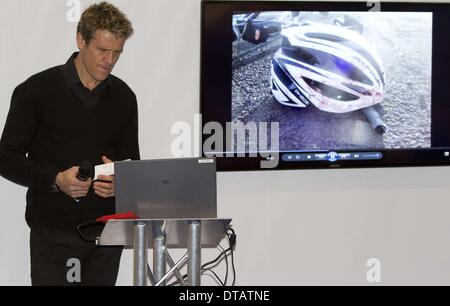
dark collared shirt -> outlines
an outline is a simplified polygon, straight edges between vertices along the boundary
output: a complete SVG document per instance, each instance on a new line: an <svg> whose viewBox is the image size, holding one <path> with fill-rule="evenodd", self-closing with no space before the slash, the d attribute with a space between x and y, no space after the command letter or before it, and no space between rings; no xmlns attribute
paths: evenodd
<svg viewBox="0 0 450 306"><path fill-rule="evenodd" d="M92 91L85 87L81 81L78 74L74 61L77 56L78 56L79 52L75 52L68 60L65 65L62 65L60 69L65 81L67 90L72 90L81 102L82 102L89 108L93 108L100 102L101 96L110 85L111 87L111 81L109 76L92 90Z"/></svg>
<svg viewBox="0 0 450 306"><path fill-rule="evenodd" d="M114 198L105 199L96 195L91 187L86 196L78 203L62 192L51 192L50 186L55 183L56 174L87 161L94 165L103 164L101 156L106 155L110 160L139 159L137 102L135 94L123 81L111 74L105 84L100 84L92 91L93 97L79 99L77 92L91 93L80 85L73 61L75 53L65 65L51 68L34 75L16 87L12 95L10 108L0 142L0 175L18 184L28 187L26 219L31 228L73 230L80 223L106 215L114 213ZM90 105L94 105L92 98L97 96L98 101L95 107L87 107L82 101L89 101Z"/></svg>

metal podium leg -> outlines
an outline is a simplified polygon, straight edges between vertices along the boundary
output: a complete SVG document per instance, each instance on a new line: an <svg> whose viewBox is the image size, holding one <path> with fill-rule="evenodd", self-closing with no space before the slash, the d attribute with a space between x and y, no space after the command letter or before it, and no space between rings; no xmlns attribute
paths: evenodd
<svg viewBox="0 0 450 306"><path fill-rule="evenodd" d="M177 263L173 265L169 271L167 272L159 282L155 284L155 286L159 286L163 283L165 283L165 279L167 279L173 273L176 275L181 286L185 286L185 284L184 280L180 274L179 273L178 268L184 264L185 263L188 256L186 253Z"/></svg>
<svg viewBox="0 0 450 306"><path fill-rule="evenodd" d="M153 268L154 278L157 283L163 278L166 273L166 259L165 250L166 238L163 236L159 236L154 238L153 259ZM164 286L165 285L165 281L159 285Z"/></svg>
<svg viewBox="0 0 450 306"><path fill-rule="evenodd" d="M146 223L140 222L135 225L134 230L134 247L133 270L134 270L133 277L133 286L147 286L147 267L148 253L147 238Z"/></svg>
<svg viewBox="0 0 450 306"><path fill-rule="evenodd" d="M200 286L200 279L201 273L200 269L201 257L201 225L200 221L193 221L189 224L188 239L188 282L188 286Z"/></svg>
<svg viewBox="0 0 450 306"><path fill-rule="evenodd" d="M168 273L170 273L172 270L175 275L181 287L182 286L186 286L186 284L185 280L178 269L178 266L185 263L188 257L188 254L186 253L179 262L175 264L173 260L167 250L168 249L165 250L167 261L168 263L171 268ZM176 267L175 268L175 269L172 268Z"/></svg>

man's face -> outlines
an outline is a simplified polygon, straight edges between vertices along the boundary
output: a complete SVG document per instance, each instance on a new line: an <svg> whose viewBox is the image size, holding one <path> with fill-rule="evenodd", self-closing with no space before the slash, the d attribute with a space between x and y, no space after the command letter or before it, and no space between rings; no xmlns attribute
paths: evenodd
<svg viewBox="0 0 450 306"><path fill-rule="evenodd" d="M77 44L80 51L80 55L82 63L88 75L95 81L100 82L106 79L113 69L121 54L125 43L125 38L116 38L112 33L107 30L97 30L88 45L79 32L77 35Z"/></svg>

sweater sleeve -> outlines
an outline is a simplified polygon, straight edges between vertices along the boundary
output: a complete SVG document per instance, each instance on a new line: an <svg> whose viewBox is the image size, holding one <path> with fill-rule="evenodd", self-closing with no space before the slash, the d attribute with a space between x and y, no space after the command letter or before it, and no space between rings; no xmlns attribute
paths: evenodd
<svg viewBox="0 0 450 306"><path fill-rule="evenodd" d="M55 170L45 168L29 158L28 155L38 124L39 119L36 104L36 99L34 98L28 81L16 87L12 95L10 109L7 117L2 136L0 140L0 175L13 182L26 187L49 190L50 185L54 183L57 173Z"/></svg>
<svg viewBox="0 0 450 306"><path fill-rule="evenodd" d="M128 159L135 160L139 160L140 156L138 140L138 112L136 96L133 93L132 109L128 120L126 124L122 130L120 135L115 143L115 149L117 153L117 160L124 160Z"/></svg>

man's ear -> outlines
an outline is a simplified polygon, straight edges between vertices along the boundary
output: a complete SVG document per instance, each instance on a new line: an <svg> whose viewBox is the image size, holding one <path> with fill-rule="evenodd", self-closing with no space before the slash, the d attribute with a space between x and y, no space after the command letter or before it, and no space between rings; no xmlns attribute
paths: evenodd
<svg viewBox="0 0 450 306"><path fill-rule="evenodd" d="M85 47L86 43L81 33L77 33L76 39L77 43L78 49L81 50Z"/></svg>

